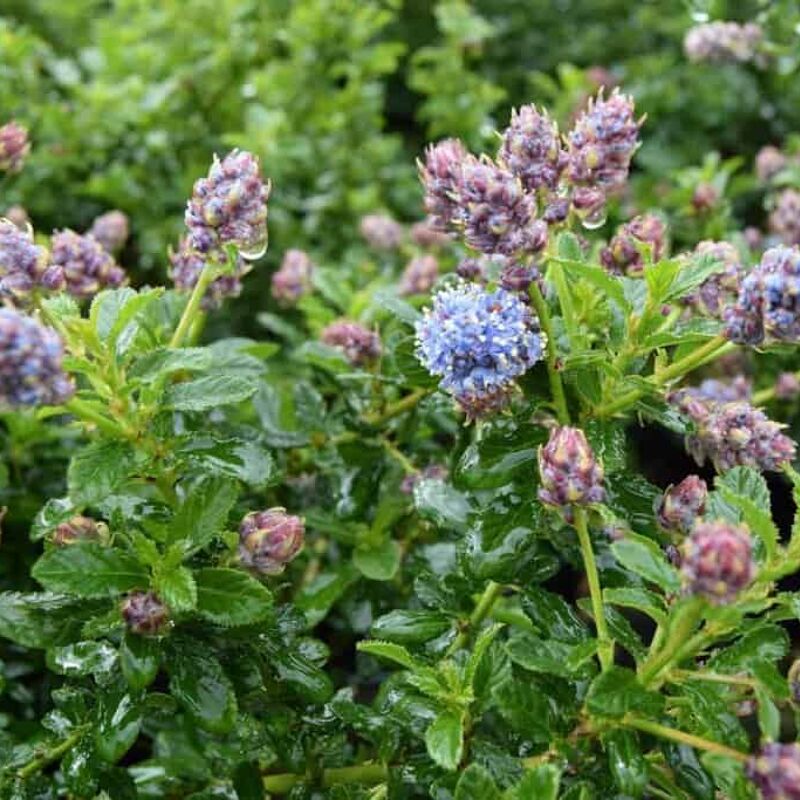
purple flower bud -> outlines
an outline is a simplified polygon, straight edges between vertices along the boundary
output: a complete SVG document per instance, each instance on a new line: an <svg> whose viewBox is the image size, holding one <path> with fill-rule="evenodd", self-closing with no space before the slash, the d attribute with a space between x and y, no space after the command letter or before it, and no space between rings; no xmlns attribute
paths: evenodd
<svg viewBox="0 0 800 800"><path fill-rule="evenodd" d="M762 231L758 228L754 226L747 226L743 232L743 236L749 249L753 251L761 250L763 245L764 237Z"/></svg>
<svg viewBox="0 0 800 800"><path fill-rule="evenodd" d="M781 432L783 426L767 418L764 413L745 402L731 402L721 403L693 398L684 391L673 393L669 400L694 423L694 432L688 435L686 441L687 450L701 466L707 459L712 461L716 469L721 472L737 466L750 466L763 471L774 471L792 460L795 454L795 443Z"/></svg>
<svg viewBox="0 0 800 800"><path fill-rule="evenodd" d="M9 220L0 218L0 293L10 296L16 300L22 300L35 289L62 289L64 285L63 271L56 266L55 273L49 266L49 257L46 249L34 243L30 229L21 230Z"/></svg>
<svg viewBox="0 0 800 800"><path fill-rule="evenodd" d="M204 254L214 250L224 251L227 245L235 246L245 260L254 260L261 257L266 249L268 240L267 221L270 184L261 178L259 160L249 152L234 150L221 160L215 156L207 177L196 181L184 216L192 248Z"/></svg>
<svg viewBox="0 0 800 800"><path fill-rule="evenodd" d="M289 307L295 305L301 297L309 293L312 287L313 263L305 251L297 249L290 249L285 252L280 268L272 275L271 288L272 295L283 307Z"/></svg>
<svg viewBox="0 0 800 800"><path fill-rule="evenodd" d="M480 159L469 156L463 164L458 195L461 208L465 240L469 246L484 253L510 256L540 252L547 243L547 225L535 217L536 209L534 197L525 193L518 179L511 173L499 167L486 158Z"/></svg>
<svg viewBox="0 0 800 800"><path fill-rule="evenodd" d="M670 486L657 503L656 511L659 524L665 530L688 535L699 517L704 514L708 492L706 483L696 475L689 475L676 486Z"/></svg>
<svg viewBox="0 0 800 800"><path fill-rule="evenodd" d="M411 238L414 243L420 247L427 248L436 248L445 247L452 242L451 237L437 228L431 220L423 220L413 224L411 228Z"/></svg>
<svg viewBox="0 0 800 800"><path fill-rule="evenodd" d="M27 406L56 405L65 402L74 394L75 388L73 382L62 369L63 343L55 331L12 309L2 308L0 312L0 405L12 408Z"/></svg>
<svg viewBox="0 0 800 800"><path fill-rule="evenodd" d="M472 419L481 411L492 412L503 406L507 401L516 379L543 357L545 339L539 328L538 319L517 296L502 289L490 293L477 284L462 284L442 291L434 296L432 308L425 309L423 319L416 324L417 357L430 373L441 378L440 388L452 394Z"/></svg>
<svg viewBox="0 0 800 800"><path fill-rule="evenodd" d="M577 187L572 194L571 201L572 207L579 219L589 225L599 227L605 220L605 207L607 199L605 193L602 189L594 187Z"/></svg>
<svg viewBox="0 0 800 800"><path fill-rule="evenodd" d="M401 224L389 216L380 214L371 214L362 217L359 227L360 234L371 247L377 250L395 250L403 243L404 229Z"/></svg>
<svg viewBox="0 0 800 800"><path fill-rule="evenodd" d="M403 296L428 293L438 278L439 266L438 260L433 255L423 255L413 258L405 267L399 287L399 293Z"/></svg>
<svg viewBox="0 0 800 800"><path fill-rule="evenodd" d="M94 237L108 253L113 254L122 249L129 237L129 221L127 215L118 210L113 210L95 218L88 233Z"/></svg>
<svg viewBox="0 0 800 800"><path fill-rule="evenodd" d="M510 124L503 134L501 144L496 159L518 177L526 191L535 192L540 189L556 189L561 173L566 165L567 157L562 148L557 124L544 112L539 112L534 105L524 105L517 111L512 111Z"/></svg>
<svg viewBox="0 0 800 800"><path fill-rule="evenodd" d="M755 163L755 169L758 180L765 183L784 169L788 163L788 158L780 149L772 145L768 145L761 148L756 156Z"/></svg>
<svg viewBox="0 0 800 800"><path fill-rule="evenodd" d="M709 62L713 63L736 62L743 63L755 60L763 38L763 31L757 24L749 23L743 25L733 22L715 21L695 26L688 31L684 40L684 51L689 60L695 62Z"/></svg>
<svg viewBox="0 0 800 800"><path fill-rule="evenodd" d="M621 226L607 247L603 248L600 254L601 263L613 274L625 274L629 276L639 276L643 274L645 264L641 250L649 250L653 262L659 261L665 253L666 226L663 221L655 215L648 214L639 216Z"/></svg>
<svg viewBox="0 0 800 800"><path fill-rule="evenodd" d="M177 290L190 293L196 284L205 265L209 259L215 259L219 262L227 260L221 252L213 250L202 254L192 249L190 237L181 240L178 252L170 250L169 257L171 265L169 275ZM241 280L251 269L250 264L237 253L234 264L234 271L219 276L213 280L206 291L201 303L202 309L209 310L219 308L226 298L238 297L242 290Z"/></svg>
<svg viewBox="0 0 800 800"><path fill-rule="evenodd" d="M771 232L779 236L782 242L787 245L795 245L800 244L800 192L790 188L782 191L778 196L774 207L769 217L769 228Z"/></svg>
<svg viewBox="0 0 800 800"><path fill-rule="evenodd" d="M30 221L29 216L25 208L20 205L13 205L8 208L2 216L9 220L11 222L17 227L26 231Z"/></svg>
<svg viewBox="0 0 800 800"><path fill-rule="evenodd" d="M725 308L733 304L737 299L740 283L746 273L737 250L731 243L706 240L699 243L695 249L694 256L698 258L712 259L724 265L724 269L713 274L703 282L695 293L685 300L699 311L713 317L720 318Z"/></svg>
<svg viewBox="0 0 800 800"><path fill-rule="evenodd" d="M718 403L745 401L749 400L752 394L752 382L743 375L738 375L731 381L724 381L716 379L704 379L699 386L685 388L681 391L688 396L694 397L702 401L712 401Z"/></svg>
<svg viewBox="0 0 800 800"><path fill-rule="evenodd" d="M745 769L746 776L755 784L764 800L800 800L800 743L783 744L771 742L764 745L759 753L748 760Z"/></svg>
<svg viewBox="0 0 800 800"><path fill-rule="evenodd" d="M776 398L787 401L797 398L800 394L800 380L796 374L791 372L783 372L777 378L774 389Z"/></svg>
<svg viewBox="0 0 800 800"><path fill-rule="evenodd" d="M141 635L157 635L163 631L167 625L169 620L168 609L152 591L132 591L123 601L121 608L121 614L126 625L131 632Z"/></svg>
<svg viewBox="0 0 800 800"><path fill-rule="evenodd" d="M512 292L516 292L520 294L522 299L527 303L528 297L528 291L530 286L534 281L538 282L542 279L540 273L536 265L516 262L511 262L502 269L500 277L500 284L502 288Z"/></svg>
<svg viewBox="0 0 800 800"><path fill-rule="evenodd" d="M732 342L739 344L756 345L763 342L764 336L763 320L759 314L751 312L740 306L736 306L725 309L723 317L725 322L724 335Z"/></svg>
<svg viewBox="0 0 800 800"><path fill-rule="evenodd" d="M714 185L708 182L701 182L695 188L693 193L691 202L694 209L699 213L706 213L714 209L720 199L720 193Z"/></svg>
<svg viewBox="0 0 800 800"><path fill-rule="evenodd" d="M569 214L570 204L570 199L565 197L561 197L550 200L545 208L542 218L545 223L549 224L558 224L566 220Z"/></svg>
<svg viewBox="0 0 800 800"><path fill-rule="evenodd" d="M748 587L755 575L755 566L753 561L751 537L746 527L733 525L721 520L697 523L684 545L681 571L688 591L692 594L703 596L715 605L732 603L739 593Z"/></svg>
<svg viewBox="0 0 800 800"><path fill-rule="evenodd" d="M104 533L96 521L85 516L77 515L57 526L52 537L52 543L56 546L66 546L81 541L99 541L104 538Z"/></svg>
<svg viewBox="0 0 800 800"><path fill-rule="evenodd" d="M542 503L560 509L569 521L572 517L572 507L602 502L605 495L603 484L603 468L597 461L583 431L572 427L564 426L554 428L551 432L547 444L539 447L538 458L541 483L538 496Z"/></svg>
<svg viewBox="0 0 800 800"><path fill-rule="evenodd" d="M21 170L25 159L30 151L30 146L27 129L13 121L0 127L0 171L17 172Z"/></svg>
<svg viewBox="0 0 800 800"><path fill-rule="evenodd" d="M481 281L485 279L485 272L483 259L468 258L460 260L456 268L456 274L460 277L466 280L472 280Z"/></svg>
<svg viewBox="0 0 800 800"><path fill-rule="evenodd" d="M408 495L412 494L415 486L422 480L446 480L449 474L447 467L441 464L432 464L425 467L422 471L407 475L403 479L400 486L400 491L404 494Z"/></svg>
<svg viewBox="0 0 800 800"><path fill-rule="evenodd" d="M250 513L243 518L239 531L239 558L244 565L267 575L276 575L282 573L288 563L294 559L303 547L305 530L302 518L287 514L284 508L276 507L263 511Z"/></svg>
<svg viewBox="0 0 800 800"><path fill-rule="evenodd" d="M461 218L462 213L458 200L460 188L462 167L468 156L467 150L458 139L446 139L427 148L424 163L418 162L419 175L425 191L424 207L434 226L444 231L451 229Z"/></svg>
<svg viewBox="0 0 800 800"><path fill-rule="evenodd" d="M635 120L633 99L615 89L607 99L603 98L602 90L579 117L569 135L569 151L568 180L574 184L601 188L605 191L615 191L622 187L627 180L631 160L639 144L638 137L640 123Z"/></svg>
<svg viewBox="0 0 800 800"><path fill-rule="evenodd" d="M51 245L52 249L51 264L62 268L66 282L66 288L69 293L80 299L90 298L105 288L118 288L126 282L126 275L123 269L117 265L112 257L92 235L79 235L71 230L67 229L53 234Z"/></svg>
<svg viewBox="0 0 800 800"><path fill-rule="evenodd" d="M341 350L349 363L355 366L365 365L378 359L382 352L381 342L378 334L357 323L345 320L339 320L328 325L322 332L320 338L323 343Z"/></svg>

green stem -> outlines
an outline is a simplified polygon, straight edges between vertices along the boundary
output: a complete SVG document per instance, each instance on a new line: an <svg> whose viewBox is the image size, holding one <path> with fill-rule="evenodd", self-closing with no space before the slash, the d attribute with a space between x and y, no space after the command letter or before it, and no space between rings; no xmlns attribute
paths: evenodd
<svg viewBox="0 0 800 800"><path fill-rule="evenodd" d="M382 764L363 764L354 766L325 769L322 773L321 780L323 788L329 788L336 785L347 784L361 784L374 785L386 781L388 777L388 768ZM308 780L308 776L303 774L285 773L286 774L266 775L263 780L265 790L270 794L279 795L286 794L295 786Z"/></svg>
<svg viewBox="0 0 800 800"><path fill-rule="evenodd" d="M650 384L655 388L659 388L673 379L681 377L704 363L713 356L720 354L723 349L727 349L732 345L722 336L716 336L692 353L658 372L649 379ZM630 390L611 402L600 406L594 410L593 417L606 417L625 409L632 405L645 394L645 390L640 388Z"/></svg>
<svg viewBox="0 0 800 800"><path fill-rule="evenodd" d="M694 639L688 639L702 616L704 608L704 603L701 598L696 598L689 605L685 607L667 636L667 640L659 650L651 655L641 666L639 670L639 676L641 681L645 686L658 677L661 672L669 665L673 663L679 663L686 648L685 642L693 643Z"/></svg>
<svg viewBox="0 0 800 800"><path fill-rule="evenodd" d="M576 314L572 297L562 266L555 261L551 261L548 270L548 274L555 287L571 349L576 350L580 349L579 333Z"/></svg>
<svg viewBox="0 0 800 800"><path fill-rule="evenodd" d="M69 751L82 737L88 728L85 725L76 730L61 743L32 760L18 770L17 775L20 780L24 780L32 776L51 763L59 759Z"/></svg>
<svg viewBox="0 0 800 800"><path fill-rule="evenodd" d="M94 409L85 401L74 397L63 405L71 413L83 421L93 424L100 430L108 435L119 438L129 438L125 431L120 425Z"/></svg>
<svg viewBox="0 0 800 800"><path fill-rule="evenodd" d="M671 728L649 720L641 719L631 715L627 715L622 719L622 724L628 727L663 738L703 750L744 762L748 760L749 755L740 751L686 732Z"/></svg>
<svg viewBox="0 0 800 800"><path fill-rule="evenodd" d="M365 415L364 422L371 426L379 426L385 422L401 414L414 408L422 399L430 394L432 390L424 389L418 389L401 399L385 407L383 411Z"/></svg>
<svg viewBox="0 0 800 800"><path fill-rule="evenodd" d="M562 425L568 425L570 420L564 389L557 363L556 342L548 307L536 281L532 281L529 290L529 295L538 317L541 328L546 338L546 362L552 397L555 408L559 421Z"/></svg>
<svg viewBox="0 0 800 800"><path fill-rule="evenodd" d="M679 680L696 680L754 688L758 685L755 679L733 675L699 672L689 670L675 669L670 672L670 676Z"/></svg>
<svg viewBox="0 0 800 800"><path fill-rule="evenodd" d="M476 606L464 627L448 648L445 655L449 657L468 643L470 635L484 620L488 616L491 611L493 606L503 589L503 585L490 581L480 598Z"/></svg>
<svg viewBox="0 0 800 800"><path fill-rule="evenodd" d="M596 562L588 529L586 511L582 508L576 508L575 513L574 526L578 535L587 579L589 586L592 606L598 638L598 653L603 671L607 669L613 664L613 642L609 633L603 607L602 592Z"/></svg>
<svg viewBox="0 0 800 800"><path fill-rule="evenodd" d="M177 348L181 346L194 323L202 301L208 287L217 276L218 269L214 263L208 261L204 266L193 289L178 325L169 343L169 348Z"/></svg>

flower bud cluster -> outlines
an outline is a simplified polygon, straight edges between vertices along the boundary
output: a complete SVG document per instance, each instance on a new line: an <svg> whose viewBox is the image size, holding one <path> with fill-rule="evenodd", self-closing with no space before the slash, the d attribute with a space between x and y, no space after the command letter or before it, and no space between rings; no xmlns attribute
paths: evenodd
<svg viewBox="0 0 800 800"><path fill-rule="evenodd" d="M785 245L800 245L800 191L788 187L778 194L773 208L769 216L768 222L770 231L776 235Z"/></svg>
<svg viewBox="0 0 800 800"><path fill-rule="evenodd" d="M169 612L166 606L153 591L133 591L124 600L121 607L121 614L128 629L135 634L149 636L157 635L163 632L169 622Z"/></svg>
<svg viewBox="0 0 800 800"><path fill-rule="evenodd" d="M108 253L113 254L121 250L124 246L129 236L129 221L127 215L118 210L113 210L95 218L87 234L94 237Z"/></svg>
<svg viewBox="0 0 800 800"><path fill-rule="evenodd" d="M782 171L789 163L789 159L785 153L773 145L766 145L759 150L755 159L755 169L756 175L759 181L766 183Z"/></svg>
<svg viewBox="0 0 800 800"><path fill-rule="evenodd" d="M55 546L64 546L83 541L99 541L105 538L106 532L103 525L97 523L93 518L77 515L58 525L53 533L52 542Z"/></svg>
<svg viewBox="0 0 800 800"><path fill-rule="evenodd" d="M382 350L380 339L377 333L366 328L358 323L346 320L339 320L328 325L322 332L320 337L322 342L341 351L349 363L354 366L361 366L374 361L380 357Z"/></svg>
<svg viewBox="0 0 800 800"><path fill-rule="evenodd" d="M311 290L314 267L309 255L305 251L298 249L289 249L285 253L279 269L273 274L271 282L271 292L274 299L282 306L289 307L294 305Z"/></svg>
<svg viewBox="0 0 800 800"><path fill-rule="evenodd" d="M800 379L795 373L789 372L783 372L777 377L774 388L775 397L781 400L787 401L792 400L800 396Z"/></svg>
<svg viewBox="0 0 800 800"><path fill-rule="evenodd" d="M429 254L413 257L406 266L402 275L399 290L400 296L408 296L418 294L424 294L430 291L439 276L439 263L436 257Z"/></svg>
<svg viewBox="0 0 800 800"><path fill-rule="evenodd" d="M708 491L705 481L696 475L689 475L678 484L669 487L658 501L656 507L656 513L659 524L666 531L684 535L690 532L699 518L704 514Z"/></svg>
<svg viewBox="0 0 800 800"><path fill-rule="evenodd" d="M800 744L795 742L787 744L768 741L757 755L750 757L744 770L748 778L755 784L764 800L800 800Z"/></svg>
<svg viewBox="0 0 800 800"><path fill-rule="evenodd" d="M0 312L0 405L10 408L17 408L26 406L55 405L65 402L74 394L75 386L62 368L63 343L55 331L42 325L35 320L12 309L2 308Z"/></svg>
<svg viewBox="0 0 800 800"><path fill-rule="evenodd" d="M24 300L33 290L57 291L65 287L65 278L63 269L59 266L50 264L47 250L33 241L30 229L22 230L9 220L0 218L0 293L17 301Z"/></svg>
<svg viewBox="0 0 800 800"><path fill-rule="evenodd" d="M0 171L6 171L11 173L18 172L22 169L25 160L30 151L30 145L27 129L12 120L0 127Z"/></svg>
<svg viewBox="0 0 800 800"><path fill-rule="evenodd" d="M402 225L391 217L380 214L371 214L362 217L359 227L360 233L369 246L377 250L395 250L403 243L404 229Z"/></svg>
<svg viewBox="0 0 800 800"><path fill-rule="evenodd" d="M644 250L649 250L651 260L655 262L661 259L664 254L666 243L666 226L660 218L651 214L638 216L621 226L609 243L600 253L600 261L610 273L635 277L643 275L645 263L642 254Z"/></svg>
<svg viewBox="0 0 800 800"><path fill-rule="evenodd" d="M709 459L720 473L736 466L749 466L766 471L778 470L793 459L795 454L795 443L781 431L783 426L767 418L764 413L745 402L716 402L697 398L684 391L673 393L670 399L680 412L688 417L694 425L694 431L686 437L687 450L700 466Z"/></svg>
<svg viewBox="0 0 800 800"><path fill-rule="evenodd" d="M698 386L688 387L682 390L686 396L700 400L721 403L741 401L748 401L752 394L752 382L743 375L738 375L733 380L725 381L711 378L703 380Z"/></svg>
<svg viewBox="0 0 800 800"><path fill-rule="evenodd" d="M266 575L276 575L282 573L289 562L294 559L303 547L305 530L303 518L288 514L283 507L276 507L263 511L250 513L243 518L239 530L239 558L242 564Z"/></svg>
<svg viewBox="0 0 800 800"><path fill-rule="evenodd" d="M698 258L709 258L724 265L722 269L708 277L698 288L696 292L686 298L686 302L699 312L715 318L721 318L724 310L737 300L740 284L746 272L737 249L729 242L705 240L700 242L695 249L693 255Z"/></svg>
<svg viewBox="0 0 800 800"><path fill-rule="evenodd" d="M170 266L169 276L179 291L190 292L196 284L209 258L192 248L189 238L185 237L181 240L178 252L169 252ZM235 257L233 271L217 276L209 285L201 301L201 307L206 310L218 308L226 298L239 296L242 290L241 278L251 270L250 264L237 253Z"/></svg>
<svg viewBox="0 0 800 800"><path fill-rule="evenodd" d="M66 290L76 298L85 299L92 297L102 289L121 287L126 281L127 277L123 269L115 262L113 258L93 236L86 234L81 236L70 229L54 233L51 242L51 265L61 269L66 283Z"/></svg>
<svg viewBox="0 0 800 800"><path fill-rule="evenodd" d="M721 520L706 522L698 522L684 544L681 562L681 571L688 592L705 598L715 605L730 604L752 581L756 572L752 552L752 541L748 530L742 526L737 526Z"/></svg>
<svg viewBox="0 0 800 800"><path fill-rule="evenodd" d="M495 411L507 404L517 378L543 357L545 339L539 328L538 319L517 296L503 289L490 292L475 284L461 284L434 295L432 308L428 308L416 326L417 356L430 373L441 378L440 387L451 394L471 418Z"/></svg>
<svg viewBox="0 0 800 800"><path fill-rule="evenodd" d="M763 39L763 32L760 26L754 23L739 24L734 22L715 21L695 26L688 31L684 40L684 50L688 59L694 62L707 62L716 63L733 62L744 63L757 60Z"/></svg>
<svg viewBox="0 0 800 800"><path fill-rule="evenodd" d="M542 503L556 508L562 511L568 521L572 519L574 506L582 506L603 501L605 494L603 483L604 474L602 466L597 460L582 430L572 427L565 426L554 428L551 432L548 442L539 448L538 459L541 484L538 495Z"/></svg>

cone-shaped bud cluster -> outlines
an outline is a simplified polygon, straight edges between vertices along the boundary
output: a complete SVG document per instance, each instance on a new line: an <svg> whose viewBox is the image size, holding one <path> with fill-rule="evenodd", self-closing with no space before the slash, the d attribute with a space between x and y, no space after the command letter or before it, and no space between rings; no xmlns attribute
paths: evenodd
<svg viewBox="0 0 800 800"><path fill-rule="evenodd" d="M47 250L34 242L30 230L22 230L7 219L0 219L0 294L16 300L24 300L33 290L56 291L64 288L65 280L63 269L55 265L50 265Z"/></svg>
<svg viewBox="0 0 800 800"><path fill-rule="evenodd" d="M717 379L704 379L699 386L686 388L682 390L685 395L702 401L710 401L718 403L745 401L750 399L752 392L752 382L743 375L739 375L729 382Z"/></svg>
<svg viewBox="0 0 800 800"><path fill-rule="evenodd" d="M107 252L113 254L118 252L124 247L129 235L129 221L126 214L118 210L113 210L95 218L88 232L92 236L96 239Z"/></svg>
<svg viewBox="0 0 800 800"><path fill-rule="evenodd" d="M128 594L121 605L121 614L128 629L133 633L146 636L157 635L164 631L169 622L169 612L167 606L151 591L135 591Z"/></svg>
<svg viewBox="0 0 800 800"><path fill-rule="evenodd" d="M603 484L603 469L596 459L583 431L572 427L565 426L554 428L551 432L548 442L539 448L538 457L541 485L538 494L540 500L547 505L560 509L568 520L572 518L572 508L602 501L605 495Z"/></svg>
<svg viewBox="0 0 800 800"><path fill-rule="evenodd" d="M22 169L25 159L30 151L30 146L27 129L13 121L0 126L0 171L17 172Z"/></svg>
<svg viewBox="0 0 800 800"><path fill-rule="evenodd" d="M723 265L722 269L708 277L698 288L694 294L686 298L686 302L702 313L720 319L724 311L737 300L740 283L746 273L737 249L728 242L706 240L699 243L694 251L695 258L710 259Z"/></svg>
<svg viewBox="0 0 800 800"><path fill-rule="evenodd" d="M779 470L783 465L791 462L795 454L795 443L783 434L781 425L767 418L764 413L745 402L734 402L720 403L696 398L684 392L676 392L669 398L680 412L689 417L694 425L694 432L686 437L687 450L700 466L709 459L720 472L739 466L749 466L766 471Z"/></svg>
<svg viewBox="0 0 800 800"><path fill-rule="evenodd" d="M683 546L681 570L688 593L702 596L714 604L725 604L733 602L741 591L749 586L755 574L755 567L752 554L752 541L748 529L720 520L697 523Z"/></svg>
<svg viewBox="0 0 800 800"><path fill-rule="evenodd" d="M530 286L534 281L538 282L542 279L538 268L533 264L529 264L513 261L504 266L500 274L500 284L504 290L518 293L523 301L528 302L529 297L528 292Z"/></svg>
<svg viewBox="0 0 800 800"><path fill-rule="evenodd" d="M763 32L759 25L753 23L741 24L733 22L716 21L697 25L688 31L684 40L684 51L689 60L695 62L711 62L715 63L732 62L745 63L756 59L763 37Z"/></svg>
<svg viewBox="0 0 800 800"><path fill-rule="evenodd" d="M51 245L51 264L62 269L68 292L77 298L84 299L92 297L102 289L121 287L126 281L126 275L123 269L117 265L113 258L92 235L80 235L71 230L67 229L53 234Z"/></svg>
<svg viewBox="0 0 800 800"><path fill-rule="evenodd" d="M192 248L203 254L223 251L227 245L236 246L244 259L255 259L263 255L267 245L267 202L270 190L270 185L261 178L259 160L249 152L234 150L221 160L215 156L207 177L199 179L195 182L192 196L188 202L184 219Z"/></svg>
<svg viewBox="0 0 800 800"><path fill-rule="evenodd" d="M366 328L358 323L346 320L339 320L328 325L322 332L320 338L323 343L342 351L348 362L355 366L364 365L374 361L380 357L382 350L380 339L377 333Z"/></svg>
<svg viewBox="0 0 800 800"><path fill-rule="evenodd" d="M394 219L386 215L378 214L371 214L362 217L359 227L360 234L371 247L377 250L393 250L398 248L402 243L404 235L404 227Z"/></svg>
<svg viewBox="0 0 800 800"><path fill-rule="evenodd" d="M405 476L400 486L400 490L403 494L412 495L415 486L422 480L446 480L450 472L444 464L432 464L427 466L422 471Z"/></svg>
<svg viewBox="0 0 800 800"><path fill-rule="evenodd" d="M765 183L782 171L789 163L788 157L778 148L772 145L766 145L759 150L756 156L755 163L755 170L757 178L761 181Z"/></svg>
<svg viewBox="0 0 800 800"><path fill-rule="evenodd" d="M485 278L485 259L481 258L467 258L460 260L456 268L456 274L464 280L482 282Z"/></svg>
<svg viewBox="0 0 800 800"><path fill-rule="evenodd" d="M626 182L632 158L639 144L638 137L640 123L634 118L634 104L631 98L616 90L606 99L601 93L589 103L588 107L576 121L575 126L569 135L569 154L568 177L573 184L593 186L607 192L617 190Z"/></svg>
<svg viewBox="0 0 800 800"><path fill-rule="evenodd" d="M52 536L52 543L57 546L64 546L83 541L98 541L104 538L104 532L98 523L93 518L77 515L67 521L59 524L55 529Z"/></svg>
<svg viewBox="0 0 800 800"><path fill-rule="evenodd" d="M277 575L284 571L287 564L294 559L303 547L305 530L303 518L288 514L284 508L276 507L263 511L250 513L243 518L239 531L239 558L242 564L265 575Z"/></svg>
<svg viewBox="0 0 800 800"><path fill-rule="evenodd" d="M404 269L399 288L399 293L403 296L428 293L438 278L439 270L438 260L434 256L427 254L412 258Z"/></svg>
<svg viewBox="0 0 800 800"><path fill-rule="evenodd" d="M534 192L541 188L552 190L556 188L562 172L566 165L566 154L562 148L557 124L544 112L539 112L534 105L524 105L517 111L513 111L509 125L503 134L501 144L497 156L498 161L518 177L526 191Z"/></svg>
<svg viewBox="0 0 800 800"><path fill-rule="evenodd" d="M430 373L441 378L440 388L450 393L472 418L494 412L505 405L515 385L515 380L542 358L545 342L536 317L517 295L501 289L491 292L475 284L462 284L438 293L416 327L417 357Z"/></svg>
<svg viewBox="0 0 800 800"><path fill-rule="evenodd" d="M758 789L763 800L800 800L800 743L783 744L771 742L764 745L759 753L751 757L746 764L745 773Z"/></svg>
<svg viewBox="0 0 800 800"><path fill-rule="evenodd" d="M412 241L420 247L427 248L435 248L444 247L450 244L452 240L448 234L443 232L430 220L424 220L414 223L411 227L410 233Z"/></svg>
<svg viewBox="0 0 800 800"><path fill-rule="evenodd" d="M668 488L658 502L656 510L659 524L666 531L682 534L687 534L691 531L698 519L704 514L708 493L706 482L696 475L690 475L678 484Z"/></svg>
<svg viewBox="0 0 800 800"><path fill-rule="evenodd" d="M792 400L800 396L800 380L796 374L791 372L783 372L778 377L775 384L774 390L776 398L787 401Z"/></svg>
<svg viewBox="0 0 800 800"><path fill-rule="evenodd" d="M285 307L293 306L305 295L311 291L314 266L309 256L305 251L298 249L289 249L285 253L279 269L273 274L271 282L271 292L274 299L281 305Z"/></svg>
<svg viewBox="0 0 800 800"><path fill-rule="evenodd" d="M800 244L800 191L790 188L784 190L778 194L774 207L769 216L769 228L771 232L777 235L785 245L795 245Z"/></svg>
<svg viewBox="0 0 800 800"><path fill-rule="evenodd" d="M33 319L8 308L2 308L0 312L0 406L15 408L25 406L54 405L67 401L74 393L75 386L62 368L63 344L57 333Z"/></svg>
<svg viewBox="0 0 800 800"><path fill-rule="evenodd" d="M198 280L211 254L201 254L193 248L189 236L180 241L178 252L169 252L170 266L169 276L178 290L184 292L191 292ZM220 275L210 283L201 301L202 309L209 310L220 307L226 298L238 297L242 290L241 278L251 270L250 264L237 253L234 262L234 272Z"/></svg>
<svg viewBox="0 0 800 800"><path fill-rule="evenodd" d="M800 342L800 248L780 246L766 251L760 262L742 281L736 305L725 312L726 334L731 341L749 344L758 344L766 338L786 342Z"/></svg>
<svg viewBox="0 0 800 800"><path fill-rule="evenodd" d="M459 199L462 166L468 155L467 150L458 139L445 139L426 149L424 162L418 162L419 175L424 189L424 203L425 209L433 225L443 231L449 230L460 221L462 214Z"/></svg>
<svg viewBox="0 0 800 800"><path fill-rule="evenodd" d="M666 240L666 226L660 218L651 214L638 216L621 226L609 243L600 253L600 261L612 274L624 274L630 276L639 276L643 274L645 263L642 252L649 249L651 262L659 261L664 256Z"/></svg>

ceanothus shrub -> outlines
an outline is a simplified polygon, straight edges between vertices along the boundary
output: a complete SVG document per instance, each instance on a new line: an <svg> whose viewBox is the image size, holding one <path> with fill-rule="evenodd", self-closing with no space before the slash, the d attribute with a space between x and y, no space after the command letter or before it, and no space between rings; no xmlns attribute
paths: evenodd
<svg viewBox="0 0 800 800"><path fill-rule="evenodd" d="M798 250L785 244L759 255L704 238L692 252L669 256L669 231L661 216L640 210L615 232L601 229L608 208L619 202L643 128L630 97L618 90L595 98L563 136L546 112L531 105L515 110L494 159L450 138L428 148L419 166L428 217L411 228L377 211L356 222L369 248L349 270L286 244L280 268L268 279L256 264L267 243L268 182L256 157L238 150L214 161L188 200L184 235L169 258L173 289L129 286L114 258L129 234L124 216L104 214L85 235L66 230L46 238L4 221L0 230L0 271L6 307L0 310L0 397L10 438L52 437L67 455L66 476L29 526L36 553L27 591L0 593L0 692L0 797L439 798L443 800L589 800L593 798L784 800L800 796L800 752L796 738L797 667L786 678L787 622L797 617L800 599L786 578L800 570L800 523L781 536L765 478L800 497L791 431L771 417L796 400L799 375L693 373L747 354L754 361L799 343ZM245 281L260 282L268 308L257 315L265 340L213 337L206 317L224 314ZM672 459L684 473L661 484L635 448L634 427L643 423L672 437ZM686 41L693 58L740 57L728 29L698 31Z"/></svg>

